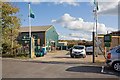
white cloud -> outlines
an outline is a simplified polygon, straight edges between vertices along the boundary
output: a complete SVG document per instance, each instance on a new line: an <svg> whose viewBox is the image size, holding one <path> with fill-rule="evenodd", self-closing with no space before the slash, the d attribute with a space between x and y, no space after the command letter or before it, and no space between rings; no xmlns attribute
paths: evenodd
<svg viewBox="0 0 120 80"><path fill-rule="evenodd" d="M56 0L55 3L56 4L61 4L66 3L70 5L77 6L80 4L75 0Z"/></svg>
<svg viewBox="0 0 120 80"><path fill-rule="evenodd" d="M114 15L118 15L118 2L117 1L115 2L109 2L103 3L99 3L100 11L97 13L101 14L105 14ZM109 4L109 5L108 6L108 4Z"/></svg>
<svg viewBox="0 0 120 80"><path fill-rule="evenodd" d="M24 2L31 2L33 4L38 4L42 1L40 0L24 0Z"/></svg>
<svg viewBox="0 0 120 80"><path fill-rule="evenodd" d="M118 15L118 4L120 4L119 2L120 0L108 0L110 1L107 0L105 3L105 0L104 1L102 0L97 0L98 2L99 9L98 14L103 15L103 14L112 15ZM92 2L93 5L94 0L91 0Z"/></svg>
<svg viewBox="0 0 120 80"><path fill-rule="evenodd" d="M75 21L77 19L73 17L72 17L68 14L64 14L61 18L61 19L56 20L52 20L53 24L55 22L59 23L63 23L64 21L67 22Z"/></svg>
<svg viewBox="0 0 120 80"><path fill-rule="evenodd" d="M59 35L59 40L80 40L80 38L76 37L74 37L67 35Z"/></svg>
<svg viewBox="0 0 120 80"><path fill-rule="evenodd" d="M56 20L52 20L52 23L57 24L59 24L65 28L67 28L71 30L77 30L81 31L92 32L93 30L93 26L95 26L95 23L93 22L85 22L82 18L78 18L72 17L69 13L68 15L67 13L63 15L60 19ZM98 28L97 26L98 32L99 33L106 33L106 31L107 31L110 30L108 31L117 30L115 29L110 27L106 27L104 24L98 23Z"/></svg>
<svg viewBox="0 0 120 80"><path fill-rule="evenodd" d="M39 0L42 2L76 2L74 3L81 2L91 2L89 1L93 2L95 0ZM118 1L120 0L97 0L100 2L113 2ZM23 2L24 0L0 0L2 1L6 1L9 2L7 1L16 2ZM33 1L31 2L36 1L38 0L36 0L25 0L27 1Z"/></svg>
<svg viewBox="0 0 120 80"><path fill-rule="evenodd" d="M52 2L56 4L61 4L65 3L69 5L76 6L80 5L79 4L78 1L74 0L6 0L3 2L31 2L33 4L39 4L41 2Z"/></svg>
<svg viewBox="0 0 120 80"><path fill-rule="evenodd" d="M70 33L69 35L72 37L76 37L82 39L80 40L85 40L89 41L92 40L92 34L88 33Z"/></svg>
<svg viewBox="0 0 120 80"><path fill-rule="evenodd" d="M31 2L33 4L39 4L39 3L44 1L40 0L4 0L1 2Z"/></svg>
<svg viewBox="0 0 120 80"><path fill-rule="evenodd" d="M29 2L40 2L40 0L24 0L22 1Z"/></svg>
<svg viewBox="0 0 120 80"><path fill-rule="evenodd" d="M59 40L80 40L80 38L78 37L76 37L65 34L58 33L59 37Z"/></svg>
<svg viewBox="0 0 120 80"><path fill-rule="evenodd" d="M67 35L61 34L59 32L59 40L82 40L91 41L92 39L92 35L89 33L71 33Z"/></svg>

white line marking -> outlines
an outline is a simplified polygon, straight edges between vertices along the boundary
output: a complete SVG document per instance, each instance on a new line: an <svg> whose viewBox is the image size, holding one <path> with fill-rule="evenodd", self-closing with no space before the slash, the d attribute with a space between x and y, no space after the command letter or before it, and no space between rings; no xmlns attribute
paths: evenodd
<svg viewBox="0 0 120 80"><path fill-rule="evenodd" d="M105 72L104 71L104 66L102 66L101 73Z"/></svg>

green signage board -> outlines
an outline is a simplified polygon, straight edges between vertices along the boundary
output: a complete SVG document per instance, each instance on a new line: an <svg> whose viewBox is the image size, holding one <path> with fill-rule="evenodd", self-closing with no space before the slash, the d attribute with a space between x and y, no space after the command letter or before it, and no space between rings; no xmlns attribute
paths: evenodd
<svg viewBox="0 0 120 80"><path fill-rule="evenodd" d="M105 35L104 36L104 42L111 42L111 35L109 34Z"/></svg>
<svg viewBox="0 0 120 80"><path fill-rule="evenodd" d="M110 47L110 42L105 42L105 47Z"/></svg>

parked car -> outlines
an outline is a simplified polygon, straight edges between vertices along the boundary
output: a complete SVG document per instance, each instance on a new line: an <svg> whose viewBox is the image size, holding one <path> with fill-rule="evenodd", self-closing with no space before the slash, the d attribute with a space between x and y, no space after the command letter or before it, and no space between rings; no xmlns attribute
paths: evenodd
<svg viewBox="0 0 120 80"><path fill-rule="evenodd" d="M115 71L120 71L120 45L118 46L117 46L111 49L107 54L107 58L106 62L107 66L111 66Z"/></svg>
<svg viewBox="0 0 120 80"><path fill-rule="evenodd" d="M85 46L81 45L74 45L71 49L70 51L70 55L72 58L77 57L81 57L85 58L86 56Z"/></svg>
<svg viewBox="0 0 120 80"><path fill-rule="evenodd" d="M86 49L86 54L92 54L93 52L93 46L87 46Z"/></svg>

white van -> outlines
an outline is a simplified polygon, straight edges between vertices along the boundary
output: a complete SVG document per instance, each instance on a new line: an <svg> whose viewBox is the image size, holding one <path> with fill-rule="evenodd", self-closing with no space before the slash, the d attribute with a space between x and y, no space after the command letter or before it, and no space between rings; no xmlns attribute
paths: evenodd
<svg viewBox="0 0 120 80"><path fill-rule="evenodd" d="M93 52L93 46L87 46L86 49L86 53L88 54L92 54Z"/></svg>
<svg viewBox="0 0 120 80"><path fill-rule="evenodd" d="M85 58L86 56L85 46L81 45L74 45L71 49L70 51L70 55L72 58L77 57L81 57Z"/></svg>

